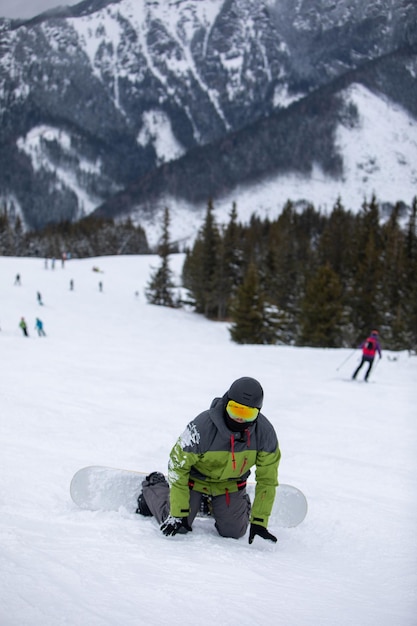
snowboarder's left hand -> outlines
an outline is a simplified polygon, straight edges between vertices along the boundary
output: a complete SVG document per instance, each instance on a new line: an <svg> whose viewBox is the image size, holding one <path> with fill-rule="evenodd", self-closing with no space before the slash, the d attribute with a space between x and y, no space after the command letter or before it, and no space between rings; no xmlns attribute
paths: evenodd
<svg viewBox="0 0 417 626"><path fill-rule="evenodd" d="M250 527L249 538L249 544L253 544L252 543L256 534L266 540L269 540L275 543L277 542L277 538L273 535L264 527L258 524L251 523Z"/></svg>
<svg viewBox="0 0 417 626"><path fill-rule="evenodd" d="M184 534L192 530L191 526L188 523L186 517L181 518L169 515L162 523L160 527L162 533L166 536L173 536L179 533Z"/></svg>

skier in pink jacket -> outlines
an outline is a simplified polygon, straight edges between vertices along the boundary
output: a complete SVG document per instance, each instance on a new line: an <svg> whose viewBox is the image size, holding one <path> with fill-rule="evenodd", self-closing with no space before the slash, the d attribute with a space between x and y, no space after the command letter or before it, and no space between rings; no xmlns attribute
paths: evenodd
<svg viewBox="0 0 417 626"><path fill-rule="evenodd" d="M351 379L356 379L357 374L365 363L368 363L368 368L365 374L364 380L367 382L371 371L376 353L378 352L380 358L382 358L382 354L380 345L379 340L379 332L376 330L372 330L370 336L359 346L362 350L362 357L361 361L359 365L353 374Z"/></svg>

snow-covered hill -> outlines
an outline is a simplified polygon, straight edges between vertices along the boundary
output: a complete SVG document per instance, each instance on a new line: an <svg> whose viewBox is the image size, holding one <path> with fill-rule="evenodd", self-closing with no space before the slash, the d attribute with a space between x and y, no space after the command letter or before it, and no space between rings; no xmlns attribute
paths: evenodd
<svg viewBox="0 0 417 626"><path fill-rule="evenodd" d="M0 343L3 367L1 376L0 569L2 573L0 623L5 626L109 626L221 624L278 624L288 626L393 626L414 626L417 609L416 541L417 497L415 488L417 436L415 416L417 357L385 351L368 384L349 381L360 351L264 346L239 346L230 342L226 323L213 323L190 312L149 306L142 291L158 258L142 256L74 260L45 269L43 259L0 258ZM79 467L95 463L143 470L166 469L169 450L186 424L242 374L259 378L265 390L264 410L278 432L282 454L279 480L299 486L309 498L309 513L302 525L294 529L270 529L278 535L278 544L220 539L211 523L195 523L192 535L164 539L154 521L126 513L94 513L78 509L69 498L69 482ZM40 339L33 329L36 315L42 318L48 336ZM24 338L18 326L21 315L28 321L30 337ZM172 257L171 265L178 276L184 256ZM44 305L37 304L37 290L41 293ZM18 272L22 286L13 285Z"/></svg>
<svg viewBox="0 0 417 626"><path fill-rule="evenodd" d="M344 94L346 106L355 106L358 115L354 124L339 124L336 133L336 146L343 160L343 176L332 177L325 173L317 163L313 168L311 174L283 173L254 184L242 185L217 200L214 205L216 218L219 224L228 224L232 204L236 204L239 219L246 224L252 214L273 219L277 217L288 200L302 204L311 203L317 208L330 212L340 197L345 208L357 212L374 194L381 205L402 201L409 206L417 193L417 122L406 110L388 99L379 97L362 85L354 83ZM132 214L146 230L149 243L154 246L160 235L163 212L166 206L170 207L171 219L171 231L173 239L188 244L192 241L203 222L207 206L204 202L196 206L169 195L161 195L156 204L159 208L154 215L140 210Z"/></svg>

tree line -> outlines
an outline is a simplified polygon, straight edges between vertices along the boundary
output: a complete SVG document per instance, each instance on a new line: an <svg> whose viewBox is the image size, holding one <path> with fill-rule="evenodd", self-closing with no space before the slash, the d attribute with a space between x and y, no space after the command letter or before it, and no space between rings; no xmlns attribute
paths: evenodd
<svg viewBox="0 0 417 626"><path fill-rule="evenodd" d="M355 346L373 327L379 330L385 347L392 350L417 348L417 243L416 223L417 197L413 200L411 210L404 223L399 202L386 220L382 220L377 200L373 197L370 202L364 202L359 212L355 214L343 207L340 199L327 215L309 206L300 211L289 201L280 216L274 220L252 216L248 225L238 224L236 206L232 208L227 226L220 227L216 224L212 202L208 203L205 220L192 248L187 251L183 269L183 285L188 291L189 299L195 310L210 319L231 320L230 336L236 343L298 345L322 347L338 347Z"/></svg>
<svg viewBox="0 0 417 626"><path fill-rule="evenodd" d="M115 224L113 220L93 217L87 217L76 222L65 221L57 223L51 223L41 230L33 231L25 231L20 217L7 209L0 212L0 255L7 256L36 256L44 258L60 258L63 253L71 253L72 257L82 258L107 255L128 254L149 254L150 252L145 232L140 226L134 226L130 219L122 223Z"/></svg>

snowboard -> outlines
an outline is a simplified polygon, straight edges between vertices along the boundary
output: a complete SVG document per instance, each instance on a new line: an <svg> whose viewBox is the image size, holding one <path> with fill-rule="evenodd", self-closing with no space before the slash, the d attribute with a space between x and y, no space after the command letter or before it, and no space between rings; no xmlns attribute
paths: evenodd
<svg viewBox="0 0 417 626"><path fill-rule="evenodd" d="M142 489L142 482L148 473L102 466L89 466L78 470L72 478L70 489L71 498L80 508L95 511L118 511L122 508L131 514L136 511L138 497ZM270 524L281 527L294 527L300 524L306 516L308 507L305 495L296 487L281 483L277 489L273 510L270 519ZM255 483L247 482L247 492L252 502L255 491ZM210 518L209 514L199 513L197 517Z"/></svg>

